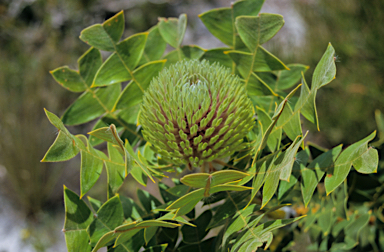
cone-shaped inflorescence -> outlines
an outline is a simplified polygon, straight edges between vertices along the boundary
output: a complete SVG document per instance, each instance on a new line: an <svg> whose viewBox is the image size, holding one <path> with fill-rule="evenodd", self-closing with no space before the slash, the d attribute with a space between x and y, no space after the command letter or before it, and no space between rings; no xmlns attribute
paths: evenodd
<svg viewBox="0 0 384 252"><path fill-rule="evenodd" d="M176 164L186 164L190 167L197 167L219 158L226 158L242 148L243 137L252 129L254 123L252 103L248 97L243 84L237 76L231 74L229 70L217 64L210 64L206 61L189 60L177 63L161 71L158 77L153 79L148 89L144 95L139 121L142 126L145 139L153 145L166 161Z"/></svg>

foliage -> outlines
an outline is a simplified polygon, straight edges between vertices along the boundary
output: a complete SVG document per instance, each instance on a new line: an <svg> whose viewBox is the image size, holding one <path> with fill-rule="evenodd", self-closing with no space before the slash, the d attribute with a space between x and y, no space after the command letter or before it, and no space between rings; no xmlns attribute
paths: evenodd
<svg viewBox="0 0 384 252"><path fill-rule="evenodd" d="M361 229L365 227L370 217L370 212L350 214L347 208L346 179L352 168L361 175L377 172L378 152L367 144L375 138L375 132L344 149L340 146L324 151L303 141L309 132L302 134L301 115L319 128L315 99L318 90L331 82L335 77L336 71L333 47L330 43L315 69L310 87L303 74L308 67L300 64L285 64L262 46L274 36L284 24L283 17L275 14L259 13L263 0L244 0L233 3L230 7L211 10L199 16L210 32L228 46L207 50L194 45L181 45L187 24L186 14L175 18L160 18L158 24L146 32L136 34L121 40L124 29L124 15L122 11L103 23L90 26L81 32L80 39L92 47L78 59L78 71L65 66L51 71L53 78L66 89L82 94L66 111L61 118L46 110L47 119L58 129L57 138L41 161L48 162L66 161L81 153L80 178L80 196L64 186L64 198L66 215L64 229L68 251L95 251L104 246L110 251L139 251L143 246L145 251L254 251L260 248L268 249L274 240L274 236L286 226L299 221L302 226L314 232L321 230L325 238L318 246L317 239L319 232L313 234L309 248L324 249L332 242L327 238L331 231L333 236L344 235L335 245L335 249L351 249L358 244ZM209 173L185 173L185 165L173 164L144 139L138 119L145 92L163 68L184 60L204 60L224 66L240 78L255 109L254 126L244 138L247 148L235 150L227 161L217 160L223 169ZM136 190L141 206L129 198L117 193L129 173L139 184L155 183L161 195L161 200L141 189ZM88 197L88 205L83 199L99 178L104 167L108 174L107 191L108 201L104 202ZM285 202L301 202L311 209L307 217L303 215L292 218L281 217L282 209L290 209ZM65 126L82 124L96 120L89 137L71 134ZM107 141L107 154L94 147ZM104 62L99 50L111 52ZM166 176L172 176L172 184L165 181ZM168 44L173 49L163 56ZM278 246L293 245L283 241ZM311 201L317 187L316 198ZM192 165L201 165L196 161Z"/></svg>
<svg viewBox="0 0 384 252"><path fill-rule="evenodd" d="M318 111L323 128L319 134L323 137L318 139L323 146L331 147L340 143L350 144L364 137L366 133L375 129L374 112L377 108L384 108L384 103L382 97L382 90L384 90L383 77L384 70L381 61L384 55L383 43L384 43L383 27L380 25L384 20L381 10L384 6L384 2L379 0L364 2L357 0L347 0L335 1L331 0L315 1L309 1L293 0L292 4L306 25L305 36L299 38L303 42L299 50L289 50L277 43L272 47L275 52L282 56L281 58L289 61L300 62L304 61L313 66L323 52L322 45L330 41L337 50L336 58L339 63L336 83L325 88L317 97L318 102L322 104ZM310 76L313 69L309 69L306 76ZM349 103L345 107L345 101Z"/></svg>

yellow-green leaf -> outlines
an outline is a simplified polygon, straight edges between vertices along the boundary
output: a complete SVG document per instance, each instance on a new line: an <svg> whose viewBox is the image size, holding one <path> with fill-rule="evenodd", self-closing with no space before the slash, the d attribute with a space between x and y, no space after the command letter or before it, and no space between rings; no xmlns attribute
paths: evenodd
<svg viewBox="0 0 384 252"><path fill-rule="evenodd" d="M249 49L251 52L255 52L261 44L265 43L273 37L281 28L284 24L284 20L282 16L276 14L261 13L257 17L245 16L240 16L236 18L236 27L240 36L244 43Z"/></svg>
<svg viewBox="0 0 384 252"><path fill-rule="evenodd" d="M69 66L63 66L65 67L60 67L50 71L51 74L56 81L57 82L65 88L73 92L82 92L86 90L86 86L84 84L78 71L73 70L68 67Z"/></svg>
<svg viewBox="0 0 384 252"><path fill-rule="evenodd" d="M110 86L97 89L91 92L84 92L74 103L69 106L62 117L63 123L67 125L76 125L85 123L97 118L112 109L120 93L121 89L121 84L116 84Z"/></svg>
<svg viewBox="0 0 384 252"><path fill-rule="evenodd" d="M124 15L123 10L114 16L107 20L102 24L96 24L89 27L83 30L80 35L80 39L84 41L84 42L101 50L108 51L115 51L115 44L119 41L122 34L124 30Z"/></svg>
<svg viewBox="0 0 384 252"><path fill-rule="evenodd" d="M345 179L349 173L351 167L354 162L357 162L357 167L360 168L367 165L369 171L374 172L377 166L375 154L373 154L373 160L369 160L371 153L367 156L364 155L368 150L367 144L375 138L376 132L373 133L361 140L351 145L343 151L337 159L333 167L327 170L327 174L325 180L325 188L328 195L338 187Z"/></svg>
<svg viewBox="0 0 384 252"><path fill-rule="evenodd" d="M178 48L183 40L186 29L187 22L187 18L186 14L182 14L177 18L159 18L159 31L165 41L170 45L175 48Z"/></svg>

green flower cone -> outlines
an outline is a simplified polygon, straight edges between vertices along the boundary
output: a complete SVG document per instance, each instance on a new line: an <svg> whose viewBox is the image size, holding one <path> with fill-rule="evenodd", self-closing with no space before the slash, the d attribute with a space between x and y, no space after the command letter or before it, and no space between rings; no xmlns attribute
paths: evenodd
<svg viewBox="0 0 384 252"><path fill-rule="evenodd" d="M139 121L142 126L144 138L153 145L162 158L176 165L186 164L189 168L202 166L215 160L228 157L243 148L243 138L252 128L254 124L254 113L253 106L241 81L237 76L231 74L230 70L216 63L210 64L206 61L189 60L177 63L161 71L158 77L153 79L144 96Z"/></svg>

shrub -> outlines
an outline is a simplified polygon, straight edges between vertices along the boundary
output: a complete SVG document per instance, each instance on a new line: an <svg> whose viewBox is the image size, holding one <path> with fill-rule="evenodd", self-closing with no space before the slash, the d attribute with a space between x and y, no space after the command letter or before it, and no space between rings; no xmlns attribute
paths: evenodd
<svg viewBox="0 0 384 252"><path fill-rule="evenodd" d="M47 119L58 129L58 136L42 160L48 163L68 160L81 153L80 196L64 186L65 217L64 230L68 251L95 251L104 246L110 251L138 251L144 247L145 251L255 251L272 245L274 250L292 246L292 232L272 238L286 226L299 222L301 228L311 231L311 243L306 245L315 250L333 248L350 249L356 246L360 230L368 223L370 212L350 213L347 208L347 187L346 178L352 167L361 174L377 172L378 152L367 144L375 138L375 132L342 150L341 145L327 151L304 141L308 133L302 133L301 116L319 127L315 101L318 90L332 81L336 73L334 50L330 43L316 67L309 87L304 77L307 66L300 64L285 64L261 46L275 35L284 24L283 16L259 12L263 2L259 0L237 1L229 7L211 10L199 16L210 32L229 47L206 50L195 45L181 45L186 28L187 19L184 13L177 18L160 18L158 24L146 32L136 34L121 40L124 29L124 14L120 12L103 23L90 26L81 32L80 39L92 47L78 59L78 71L64 66L50 72L55 80L70 91L82 93L60 118L46 110ZM140 185L157 184L162 200L139 188L136 194L142 206L118 192L129 173ZM107 202L88 197L89 206L82 198L98 180L104 166L107 173ZM85 135L72 135L65 126L83 124L97 119L88 139ZM107 154L94 147L107 141ZM110 56L103 62L100 50L110 52ZM190 173L186 167L192 169L201 168L201 172ZM174 48L164 56L167 44ZM168 176L172 178L171 182L163 180ZM330 240L331 230L333 237L344 237ZM317 197L311 202L315 190Z"/></svg>

